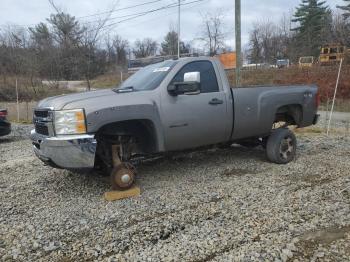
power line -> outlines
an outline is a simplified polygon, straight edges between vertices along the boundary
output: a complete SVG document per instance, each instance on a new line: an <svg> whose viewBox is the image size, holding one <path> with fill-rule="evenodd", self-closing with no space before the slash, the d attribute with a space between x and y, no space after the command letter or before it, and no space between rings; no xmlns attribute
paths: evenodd
<svg viewBox="0 0 350 262"><path fill-rule="evenodd" d="M143 6L150 4L151 4L163 1L164 0L156 0L152 1L146 2L140 4L129 6L122 8L114 10L113 9L112 13L124 10L132 9L133 8ZM97 16L105 14L107 14L111 13L111 11L105 11L103 12L97 13L84 16L80 17L77 17L77 19L80 19L90 17Z"/></svg>
<svg viewBox="0 0 350 262"><path fill-rule="evenodd" d="M145 14L150 11L144 11L142 12L134 13L126 15L114 17L111 17L107 20L109 21L117 19L131 17L139 15ZM83 24L87 24L99 22L101 20L91 20L93 21L81 22ZM170 7L175 4L169 4L169 5L159 8L162 9L165 7ZM153 10L149 10L151 11L155 10L154 8Z"/></svg>
<svg viewBox="0 0 350 262"><path fill-rule="evenodd" d="M165 0L154 0L152 1L146 2L139 4L125 7L110 11L106 11L102 12L79 17L76 17L77 20L101 15L106 14L114 13L120 11L126 10L134 8L151 4L163 1ZM24 27L36 25L38 24L36 23L32 24L25 24L19 25L15 24L16 26L20 26ZM83 22L80 23L84 24L96 22L100 21L98 20L95 21ZM126 17L132 15L127 15L125 16L119 17L115 17L115 19L120 18ZM0 26L4 26L7 24L1 24Z"/></svg>
<svg viewBox="0 0 350 262"><path fill-rule="evenodd" d="M165 18L169 17L169 15L172 15L177 13L178 12L177 10L175 11L168 12L163 15L155 17L141 21L139 21L135 23L128 24L124 24L122 27L118 27L118 29L124 29L130 27L137 26L141 24L144 24L149 22L154 21ZM211 1L209 0L203 0L203 2L200 2L192 6L186 8L182 8L182 12L187 11L194 7L196 7L203 4L204 2ZM110 32L104 32L100 34L103 36L105 36Z"/></svg>
<svg viewBox="0 0 350 262"><path fill-rule="evenodd" d="M169 15L175 14L179 11L172 11L160 16L154 17L150 19L145 20L130 24L128 27L132 26L136 26L142 24L144 24L148 22L153 21L164 18L169 17ZM186 8L182 8L182 12L189 10L194 7L198 6L206 2L211 0L203 0L203 1L197 4ZM119 27L118 28L118 29L122 28L126 28L126 24L125 26Z"/></svg>
<svg viewBox="0 0 350 262"><path fill-rule="evenodd" d="M153 11L154 10L149 10L149 11L145 11L131 14L123 15L121 16L111 17L107 20L109 21L117 19L131 17L139 15L141 15L145 14L150 11ZM178 6L178 4L174 2L173 3L162 7L159 9L162 9L166 7L170 7L169 8ZM91 20L93 21L79 22L82 24L89 24L93 23L100 22L100 20ZM184 2L188 0L186 0L181 0L181 2ZM157 2L159 2L158 0Z"/></svg>
<svg viewBox="0 0 350 262"><path fill-rule="evenodd" d="M149 14L152 13L176 7L178 7L178 4L172 4L165 6L138 14L135 14L135 16L118 21L104 26L100 29L105 29L112 26L128 21L136 19L136 18L144 16ZM206 0L197 0L193 1L181 4L182 6L204 1ZM92 31L96 29L93 29L89 31Z"/></svg>
<svg viewBox="0 0 350 262"><path fill-rule="evenodd" d="M148 14L153 13L164 10L169 9L176 7L178 7L178 3L174 2L173 3L162 7L143 12L126 15L117 17L109 18L108 21L120 18L124 18L127 17L127 18L101 27L102 30L106 30L106 28L119 24L136 19L137 18L148 15ZM130 9L134 7L152 3L163 1L164 0L156 0L154 1L148 2L141 4L127 7L120 9L114 11L116 11L124 9ZM181 3L181 6L190 5L190 4L202 2L208 0L197 0L185 3ZM98 22L101 20L95 20L97 21L92 21L81 23L84 24L96 22ZM97 15L102 14L102 13L98 13L100 14L94 14L84 17L88 17ZM96 30L98 28L94 28L90 30L87 32L91 32ZM184 2L189 0L181 0L181 2ZM103 12L103 13L107 13L108 12ZM37 25L35 24L30 24L33 25Z"/></svg>

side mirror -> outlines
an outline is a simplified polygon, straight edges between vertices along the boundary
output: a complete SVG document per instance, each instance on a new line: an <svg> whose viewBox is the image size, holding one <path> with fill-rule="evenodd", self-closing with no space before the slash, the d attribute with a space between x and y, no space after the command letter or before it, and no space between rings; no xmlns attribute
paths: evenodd
<svg viewBox="0 0 350 262"><path fill-rule="evenodd" d="M182 95L195 95L200 94L200 73L198 72L190 72L184 74L184 82L176 82L168 86L168 90L169 94L173 96Z"/></svg>
<svg viewBox="0 0 350 262"><path fill-rule="evenodd" d="M189 72L184 74L184 82L195 82L200 83L201 81L200 76L200 72Z"/></svg>

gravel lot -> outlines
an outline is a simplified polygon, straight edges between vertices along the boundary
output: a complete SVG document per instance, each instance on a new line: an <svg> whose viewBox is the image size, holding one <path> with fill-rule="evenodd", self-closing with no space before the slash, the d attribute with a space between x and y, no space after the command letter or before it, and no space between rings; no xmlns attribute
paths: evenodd
<svg viewBox="0 0 350 262"><path fill-rule="evenodd" d="M221 150L212 150L185 154L144 163L139 169L138 182L142 189L141 197L108 203L102 199L102 194L109 189L108 179L95 174L76 174L47 167L34 157L27 135L30 126L16 126L14 135L0 140L0 261L76 261L93 260L116 261L236 261L349 261L350 253L350 137L339 134L328 138L318 133L298 133L299 147L297 160L284 167L267 162L263 149L249 149L238 147Z"/></svg>

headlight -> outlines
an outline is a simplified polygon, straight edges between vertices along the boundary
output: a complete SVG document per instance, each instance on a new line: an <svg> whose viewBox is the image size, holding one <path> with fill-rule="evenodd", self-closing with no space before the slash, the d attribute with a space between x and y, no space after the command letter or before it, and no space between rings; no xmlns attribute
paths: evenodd
<svg viewBox="0 0 350 262"><path fill-rule="evenodd" d="M59 135L83 134L86 133L86 127L84 110L82 109L75 109L77 110L72 110L54 111L54 122L55 132L58 136Z"/></svg>

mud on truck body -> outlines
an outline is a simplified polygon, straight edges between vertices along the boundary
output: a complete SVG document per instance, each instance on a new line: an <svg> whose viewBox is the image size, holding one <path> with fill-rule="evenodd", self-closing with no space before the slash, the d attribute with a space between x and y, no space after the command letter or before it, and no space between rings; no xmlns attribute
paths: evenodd
<svg viewBox="0 0 350 262"><path fill-rule="evenodd" d="M34 120L35 128L31 133L34 151L41 160L54 167L74 170L98 168L111 175L114 187L125 189L130 187L134 182L136 170L133 161L141 156L152 156L164 153L198 148L213 145L229 146L235 142L248 146L262 145L266 150L268 159L274 163L285 164L294 159L297 145L295 136L287 127L292 124L302 128L317 123L318 91L316 86L271 86L248 88L230 88L226 73L217 59L204 57L206 58L187 58L166 61L143 68L116 88L48 98L40 102L34 112ZM276 122L284 122L283 126L277 129L272 128Z"/></svg>

